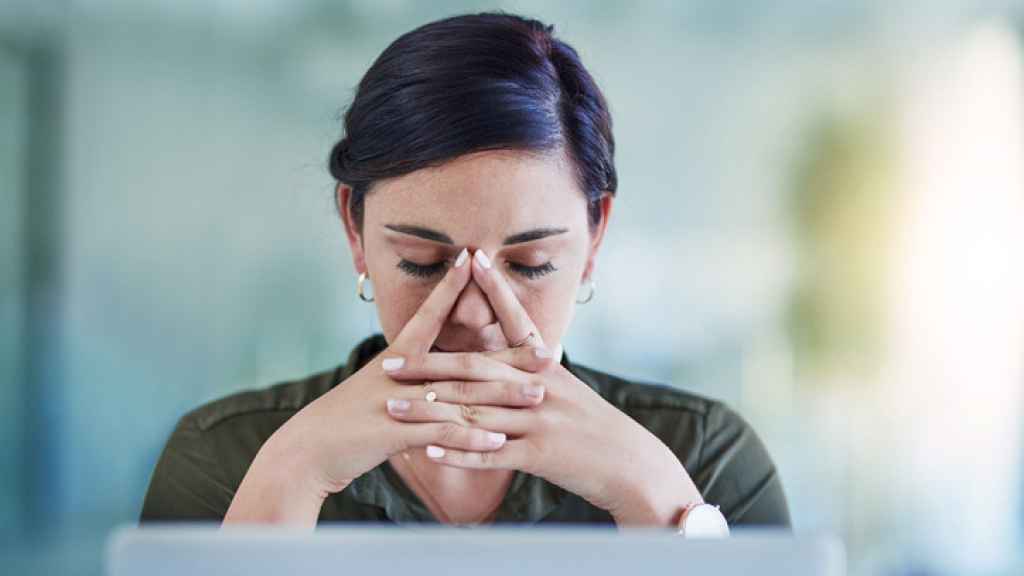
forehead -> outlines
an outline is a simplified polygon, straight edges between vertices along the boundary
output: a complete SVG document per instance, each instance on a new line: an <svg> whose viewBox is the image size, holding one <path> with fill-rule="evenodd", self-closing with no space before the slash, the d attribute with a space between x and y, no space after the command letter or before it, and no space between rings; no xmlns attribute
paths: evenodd
<svg viewBox="0 0 1024 576"><path fill-rule="evenodd" d="M379 181L365 200L364 224L377 225L396 223L426 226L446 232L458 243L477 243L493 236L502 236L538 226L586 227L586 202L573 177L569 162L560 154L541 156L518 151L484 151L461 156L438 167L426 168L400 177Z"/></svg>

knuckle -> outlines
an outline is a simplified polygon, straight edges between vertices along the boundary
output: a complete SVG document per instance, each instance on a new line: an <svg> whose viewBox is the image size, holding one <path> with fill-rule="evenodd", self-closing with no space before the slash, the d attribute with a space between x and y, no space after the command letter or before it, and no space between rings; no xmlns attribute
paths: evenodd
<svg viewBox="0 0 1024 576"><path fill-rule="evenodd" d="M539 366L542 361L542 359L536 356L534 352L534 347L529 345L525 345L515 349L515 363L525 369L532 370Z"/></svg>
<svg viewBox="0 0 1024 576"><path fill-rule="evenodd" d="M461 353L456 356L456 361L458 368L465 372L471 372L477 363L474 355L466 353Z"/></svg>
<svg viewBox="0 0 1024 576"><path fill-rule="evenodd" d="M476 406L469 404L460 404L459 406L461 418L469 425L475 425L479 420L479 410Z"/></svg>
<svg viewBox="0 0 1024 576"><path fill-rule="evenodd" d="M549 430L558 430L558 422L559 418L550 411L542 410L537 412L535 421L538 431L542 434Z"/></svg>
<svg viewBox="0 0 1024 576"><path fill-rule="evenodd" d="M469 381L462 380L452 381L453 390L456 398L456 402L469 402L472 398L472 386Z"/></svg>
<svg viewBox="0 0 1024 576"><path fill-rule="evenodd" d="M409 355L403 368L408 373L420 373L424 370L428 370L431 366L432 362L428 354L419 350Z"/></svg>
<svg viewBox="0 0 1024 576"><path fill-rule="evenodd" d="M394 434L386 435L381 435L388 439L386 442L390 447L390 451L393 453L399 452L413 448L417 443L415 437L409 434L404 432L408 428L394 427Z"/></svg>
<svg viewBox="0 0 1024 576"><path fill-rule="evenodd" d="M469 450L480 451L487 450L489 447L487 436L488 433L484 430L480 429L471 429L471 434L469 440Z"/></svg>
<svg viewBox="0 0 1024 576"><path fill-rule="evenodd" d="M521 404L524 400L523 389L521 385L518 385L512 382L502 382L501 385L502 389L501 398L502 403L509 404Z"/></svg>
<svg viewBox="0 0 1024 576"><path fill-rule="evenodd" d="M539 398L530 397L531 400L537 400L546 399L550 396L547 383L544 379L537 377L529 377L525 379L524 391L528 389L532 392L541 389L541 397Z"/></svg>
<svg viewBox="0 0 1024 576"><path fill-rule="evenodd" d="M494 452L484 451L486 452L477 452L476 457L478 462L481 466L485 467L493 465L495 458Z"/></svg>
<svg viewBox="0 0 1024 576"><path fill-rule="evenodd" d="M440 425L438 431L438 441L443 444L449 446L457 445L458 440L462 432L462 427L457 424L448 422Z"/></svg>

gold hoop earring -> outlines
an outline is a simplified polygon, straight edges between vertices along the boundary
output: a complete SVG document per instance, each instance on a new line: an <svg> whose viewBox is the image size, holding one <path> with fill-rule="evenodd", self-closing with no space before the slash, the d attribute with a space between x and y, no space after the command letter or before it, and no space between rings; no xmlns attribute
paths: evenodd
<svg viewBox="0 0 1024 576"><path fill-rule="evenodd" d="M580 300L577 295L576 303L581 305L590 302L593 298L595 294L596 290L596 285L593 279L588 279L587 283L589 287L589 290L585 299Z"/></svg>
<svg viewBox="0 0 1024 576"><path fill-rule="evenodd" d="M375 298L374 296L367 298L364 292L364 286L365 282L368 278L368 274L364 272L359 275L357 283L357 294L360 299L365 302L373 302Z"/></svg>

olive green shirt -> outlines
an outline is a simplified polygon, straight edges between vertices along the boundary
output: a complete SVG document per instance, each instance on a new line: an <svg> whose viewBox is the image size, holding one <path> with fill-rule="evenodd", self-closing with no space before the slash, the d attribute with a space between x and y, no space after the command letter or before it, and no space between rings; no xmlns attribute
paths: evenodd
<svg viewBox="0 0 1024 576"><path fill-rule="evenodd" d="M222 520L242 479L260 447L289 417L357 371L388 345L382 334L373 334L354 347L345 364L311 376L262 389L241 392L205 404L183 416L174 429L153 472L141 513L141 521ZM749 425L736 413L721 403L668 386L635 382L570 362L565 352L561 362L566 369L664 442L680 460L707 502L719 505L730 525L766 525L789 526L789 512L778 474L763 444ZM438 522L386 460L323 502L319 522ZM608 512L542 478L517 470L495 516L494 523L614 523Z"/></svg>

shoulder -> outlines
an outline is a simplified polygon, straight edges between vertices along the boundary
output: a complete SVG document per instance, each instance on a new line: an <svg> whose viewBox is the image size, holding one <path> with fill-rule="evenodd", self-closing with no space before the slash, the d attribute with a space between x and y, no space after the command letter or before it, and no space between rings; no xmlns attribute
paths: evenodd
<svg viewBox="0 0 1024 576"><path fill-rule="evenodd" d="M723 402L667 384L633 379L605 372L579 364L572 364L570 371L596 391L606 400L660 437L671 448L679 453L684 453L690 464L697 465L706 443L712 439L720 438L724 435L742 436L754 434L752 427L739 413Z"/></svg>
<svg viewBox="0 0 1024 576"><path fill-rule="evenodd" d="M341 379L343 365L304 377L276 383L260 388L243 390L205 403L186 413L179 422L179 427L189 428L201 432L213 431L223 427L242 423L252 418L269 417L283 413L294 413L331 389Z"/></svg>
<svg viewBox="0 0 1024 576"><path fill-rule="evenodd" d="M608 401L620 409L628 413L657 412L675 413L682 417L704 419L709 417L730 419L739 418L737 414L720 401L687 391L681 388L662 383L631 379L618 375L605 372L577 363L572 363L570 371L594 389Z"/></svg>
<svg viewBox="0 0 1024 576"><path fill-rule="evenodd" d="M205 403L189 411L180 418L164 449L186 455L191 454L195 459L215 463L221 469L229 483L239 482L258 451L271 435L298 411L331 389L340 380L344 365L307 376L266 386L262 388L243 390Z"/></svg>
<svg viewBox="0 0 1024 576"><path fill-rule="evenodd" d="M275 384L264 388L242 391L205 403L182 416L171 433L151 476L140 517L142 521L218 519L223 517L250 463L265 441L294 413L330 389L339 380L341 367L302 378Z"/></svg>

